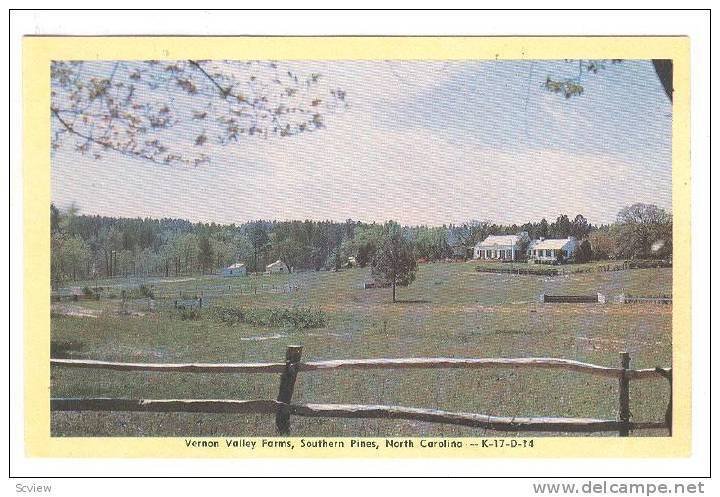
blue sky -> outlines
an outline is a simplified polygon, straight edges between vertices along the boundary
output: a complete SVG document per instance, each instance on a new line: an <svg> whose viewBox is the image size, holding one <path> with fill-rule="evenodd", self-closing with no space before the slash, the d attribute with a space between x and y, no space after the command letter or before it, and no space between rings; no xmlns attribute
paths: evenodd
<svg viewBox="0 0 720 497"><path fill-rule="evenodd" d="M74 202L83 213L122 216L177 217L200 221L241 222L253 219L321 219L379 221L394 219L407 224L446 224L478 219L509 223L583 213L593 223L611 222L622 207L637 201L671 208L671 106L649 61L625 61L581 78L586 93L569 99L547 92L542 86L548 74L556 78L578 75L577 64L560 61L295 61L285 65L303 73L320 72L325 80L346 90L349 109L328 115L325 130L282 138L246 138L233 145L207 144L211 162L194 167L166 167L105 152L100 159L78 154L68 146L52 153L52 200L62 208ZM189 108L195 103L178 89L167 89L175 106ZM109 63L86 63L89 71L104 75ZM175 131L189 135L199 131L185 128Z"/></svg>

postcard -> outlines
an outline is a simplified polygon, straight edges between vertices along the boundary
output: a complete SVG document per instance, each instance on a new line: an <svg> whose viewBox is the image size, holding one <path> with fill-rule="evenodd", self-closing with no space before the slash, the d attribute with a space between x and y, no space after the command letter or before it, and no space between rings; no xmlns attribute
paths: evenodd
<svg viewBox="0 0 720 497"><path fill-rule="evenodd" d="M25 37L23 50L25 241L25 412L27 454L34 457L339 457L375 458L682 457L690 453L690 283L689 40L677 37Z"/></svg>

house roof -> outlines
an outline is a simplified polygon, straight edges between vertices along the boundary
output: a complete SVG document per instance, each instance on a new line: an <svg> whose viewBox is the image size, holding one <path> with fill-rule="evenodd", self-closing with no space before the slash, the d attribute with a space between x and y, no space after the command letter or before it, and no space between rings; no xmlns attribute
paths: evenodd
<svg viewBox="0 0 720 497"><path fill-rule="evenodd" d="M243 263L236 263L227 267L226 269L239 269L244 267L246 265Z"/></svg>
<svg viewBox="0 0 720 497"><path fill-rule="evenodd" d="M268 265L267 267L273 267L279 265L286 265L282 260L278 260Z"/></svg>
<svg viewBox="0 0 720 497"><path fill-rule="evenodd" d="M475 246L478 247L489 246L489 247L497 245L500 246L512 246L517 244L520 239L520 235L490 235L484 240Z"/></svg>
<svg viewBox="0 0 720 497"><path fill-rule="evenodd" d="M565 239L554 239L536 240L532 242L529 248L532 249L553 250L559 250L566 246L569 242L573 242L576 240L573 238L567 238Z"/></svg>

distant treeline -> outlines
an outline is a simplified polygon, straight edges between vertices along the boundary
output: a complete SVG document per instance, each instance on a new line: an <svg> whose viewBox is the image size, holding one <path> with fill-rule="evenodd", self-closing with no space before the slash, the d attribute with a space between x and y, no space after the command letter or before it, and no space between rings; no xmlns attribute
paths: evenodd
<svg viewBox="0 0 720 497"><path fill-rule="evenodd" d="M239 224L194 223L180 219L122 218L80 215L74 207L61 211L51 204L52 280L54 287L69 280L119 276L173 276L210 273L235 262L244 262L250 272L262 271L269 262L281 259L293 270L339 269L352 261L362 267L369 265L384 236L383 224L354 221L275 221L261 220ZM490 234L513 234L526 230L531 239L575 237L586 242L582 258L668 258L672 252L672 220L670 214L652 205L636 204L622 210L612 225L597 226L590 224L582 214L571 218L562 214L553 223L544 219L519 225L501 225L486 221L472 221L459 225L402 227L403 235L411 241L416 258L430 261L470 257L472 247Z"/></svg>

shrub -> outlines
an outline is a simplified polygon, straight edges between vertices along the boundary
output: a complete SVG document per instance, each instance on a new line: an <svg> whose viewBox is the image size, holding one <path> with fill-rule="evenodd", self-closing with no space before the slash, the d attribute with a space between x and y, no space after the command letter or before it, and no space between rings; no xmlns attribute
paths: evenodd
<svg viewBox="0 0 720 497"><path fill-rule="evenodd" d="M153 290L145 284L141 284L139 288L139 293L141 297L147 297L153 299L155 298Z"/></svg>
<svg viewBox="0 0 720 497"><path fill-rule="evenodd" d="M197 320L201 318L201 313L199 309L189 308L183 307L179 307L177 313L181 320L185 321L186 320Z"/></svg>
<svg viewBox="0 0 720 497"><path fill-rule="evenodd" d="M226 307L222 307L220 306L213 309L215 317L219 321L230 325L234 324L245 323L245 314L242 308Z"/></svg>
<svg viewBox="0 0 720 497"><path fill-rule="evenodd" d="M136 299L147 298L154 299L155 297L153 290L149 285L142 284L138 287L127 290L122 290L121 294L124 294L124 297L128 299Z"/></svg>
<svg viewBox="0 0 720 497"><path fill-rule="evenodd" d="M271 327L290 326L298 329L323 327L327 325L327 315L319 309L295 307L289 308L248 308L226 307L218 306L213 311L216 319L229 325L240 324L247 324L258 327Z"/></svg>

